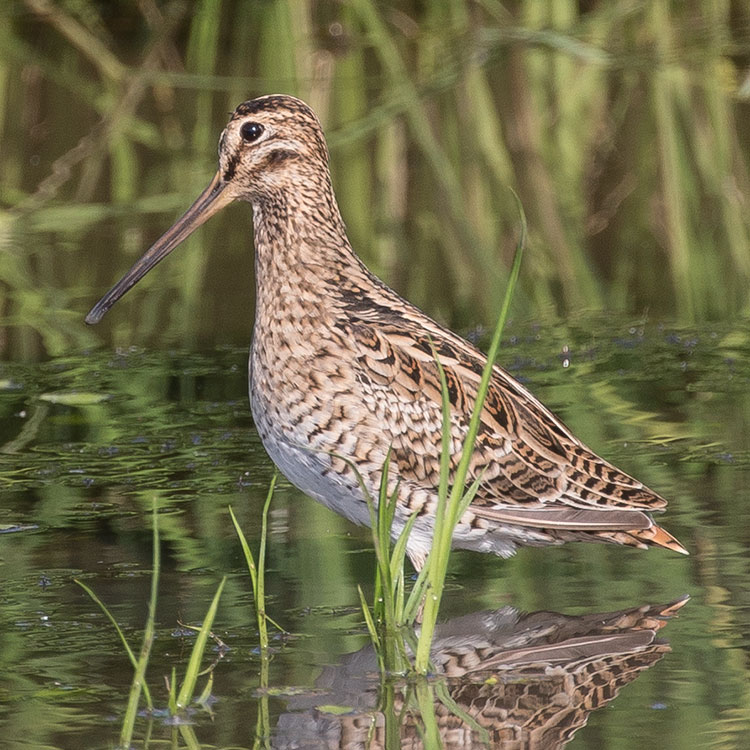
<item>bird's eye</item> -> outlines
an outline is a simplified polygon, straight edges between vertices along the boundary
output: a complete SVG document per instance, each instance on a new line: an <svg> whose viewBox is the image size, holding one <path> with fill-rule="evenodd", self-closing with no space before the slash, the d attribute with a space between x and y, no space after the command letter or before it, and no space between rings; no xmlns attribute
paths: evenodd
<svg viewBox="0 0 750 750"><path fill-rule="evenodd" d="M256 122L245 122L240 129L240 136L247 142L254 142L261 136L264 131L264 129L262 125Z"/></svg>

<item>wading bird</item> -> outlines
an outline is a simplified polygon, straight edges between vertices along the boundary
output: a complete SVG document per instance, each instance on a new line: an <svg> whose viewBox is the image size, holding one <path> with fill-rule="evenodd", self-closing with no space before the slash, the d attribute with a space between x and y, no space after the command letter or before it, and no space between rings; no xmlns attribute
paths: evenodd
<svg viewBox="0 0 750 750"><path fill-rule="evenodd" d="M95 324L121 296L198 227L234 199L252 204L255 246L256 312L249 367L251 407L255 424L267 453L290 481L302 491L355 523L369 525L370 515L356 473L376 498L384 461L391 450L390 490L398 493L398 506L392 531L395 538L412 514L417 514L406 548L414 567L421 568L430 549L438 491L442 425L441 382L435 356L444 368L451 408L450 441L454 469L465 436L486 357L470 343L435 322L378 280L352 251L332 189L326 142L317 116L304 102L287 95L270 95L239 104L219 139L219 171L190 208L92 309L85 322ZM655 545L688 554L679 542L651 519L650 512L664 508L666 500L589 450L566 426L502 368L495 366L470 467L470 481L481 475L479 490L455 529L452 546L508 557L520 546L546 546L572 541L606 542L644 548Z"/></svg>

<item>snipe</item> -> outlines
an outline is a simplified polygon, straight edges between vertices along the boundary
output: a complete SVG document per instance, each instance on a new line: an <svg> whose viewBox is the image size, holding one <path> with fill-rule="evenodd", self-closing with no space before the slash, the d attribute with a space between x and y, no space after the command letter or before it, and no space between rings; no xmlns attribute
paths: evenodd
<svg viewBox="0 0 750 750"><path fill-rule="evenodd" d="M95 324L126 291L206 220L233 200L245 200L253 206L256 268L256 314L249 369L251 406L255 423L266 450L288 479L304 492L357 524L369 524L368 511L349 458L375 498L387 450L392 449L391 487L398 481L400 504L393 530L396 535L411 514L418 513L408 544L408 555L418 569L429 552L439 473L441 422L440 380L431 347L433 341L448 379L452 411L452 446L460 449L486 356L466 341L444 328L392 291L365 268L350 246L331 185L326 144L318 118L303 101L275 94L239 104L219 140L219 171L190 208L92 309L85 322ZM644 548L653 545L687 553L677 540L653 522L648 512L664 508L666 500L593 453L527 390L497 365L472 462L472 476L483 475L481 489L455 531L453 546L509 556L521 545L541 546L572 541L608 542Z"/></svg>

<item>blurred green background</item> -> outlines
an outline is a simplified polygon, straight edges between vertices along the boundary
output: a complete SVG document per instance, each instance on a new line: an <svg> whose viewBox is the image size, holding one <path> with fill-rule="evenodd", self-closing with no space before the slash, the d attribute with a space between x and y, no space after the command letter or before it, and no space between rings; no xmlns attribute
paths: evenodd
<svg viewBox="0 0 750 750"><path fill-rule="evenodd" d="M334 182L354 247L377 274L431 314L459 329L491 323L519 226L511 188L517 191L528 215L531 237L515 311L543 320L581 310L612 310L688 321L737 317L750 310L750 66L750 6L743 0L705 2L558 0L433 0L426 2L247 0L169 1L11 0L0 7L0 316L0 355L33 359L90 344L102 337L119 345L167 340L188 346L247 342L252 316L251 216L247 206L235 207L210 222L179 254L141 285L95 334L81 324L86 310L204 187L215 169L217 139L229 114L240 101L271 92L293 93L307 100L320 114L330 141Z"/></svg>

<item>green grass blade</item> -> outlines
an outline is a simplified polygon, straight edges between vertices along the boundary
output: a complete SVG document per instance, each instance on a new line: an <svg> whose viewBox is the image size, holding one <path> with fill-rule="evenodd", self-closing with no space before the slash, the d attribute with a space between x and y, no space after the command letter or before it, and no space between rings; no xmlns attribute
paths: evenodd
<svg viewBox="0 0 750 750"><path fill-rule="evenodd" d="M508 284L487 355L487 361L483 370L467 432L449 496L446 503L439 498L432 548L425 565L427 578L422 623L414 666L418 673L425 674L429 668L430 650L447 571L447 565L451 549L453 532L462 512L468 506L468 502L461 502L467 492L465 485L482 415L482 408L488 392L503 331L513 294L518 278L527 235L526 219L518 196L512 191L517 202L521 225L521 229ZM441 457L441 481L444 464L450 457L446 458L446 431L450 429L449 412L446 408L446 401L448 397L446 376L436 355L436 360L441 376L441 390L443 405L443 453ZM474 495L481 477L474 481L468 491Z"/></svg>
<svg viewBox="0 0 750 750"><path fill-rule="evenodd" d="M210 672L206 684L203 690L197 700L197 703L205 707L208 707L208 703L212 692L213 684L213 672Z"/></svg>
<svg viewBox="0 0 750 750"><path fill-rule="evenodd" d="M203 747L196 736L194 728L188 724L184 724L178 725L178 729L186 748L189 750L202 750Z"/></svg>
<svg viewBox="0 0 750 750"><path fill-rule="evenodd" d="M443 746L435 711L435 700L431 686L426 679L422 678L417 680L416 689L417 704L419 708L420 716L424 725L424 747L429 748L442 748Z"/></svg>
<svg viewBox="0 0 750 750"><path fill-rule="evenodd" d="M474 498L481 484L484 473L483 471L472 483L466 491L464 496L461 498L458 509L458 518L460 518L470 505Z"/></svg>
<svg viewBox="0 0 750 750"><path fill-rule="evenodd" d="M258 567L257 584L255 588L256 613L259 635L261 661L260 665L259 684L261 694L256 722L256 737L253 747L270 747L269 739L270 733L270 715L267 689L269 682L269 667L270 659L268 647L269 643L267 625L269 621L281 632L285 632L278 624L267 615L265 599L265 566L268 530L268 513L278 477L277 469L273 475L262 511L261 534L258 556ZM239 536L244 539L242 532L238 529Z"/></svg>
<svg viewBox="0 0 750 750"><path fill-rule="evenodd" d="M399 575L403 575L403 568L406 551L406 546L412 529L418 516L414 512L408 519L398 538L391 554L391 559L390 566L392 579L397 579Z"/></svg>
<svg viewBox="0 0 750 750"><path fill-rule="evenodd" d="M433 544L430 554L445 552L438 541L436 545L436 540L442 539L448 501L448 489L450 477L451 451L451 431L450 404L446 374L438 353L431 341L431 347L434 360L438 370L441 388L441 448L439 482L438 503L435 515L435 524L433 536Z"/></svg>
<svg viewBox="0 0 750 750"><path fill-rule="evenodd" d="M268 514L278 478L278 470L275 470L269 486L262 512L261 527L261 535L258 556L258 571L255 588L255 597L261 643L261 648L267 648L269 643L267 629L267 622L265 600L265 566L268 528Z"/></svg>
<svg viewBox="0 0 750 750"><path fill-rule="evenodd" d="M137 669L137 663L136 658L125 637L119 625L109 610L106 606L93 591L93 590L79 580L74 578L75 583L80 586L99 607L112 624L124 647L133 668ZM153 704L148 686L144 683L143 688L144 696L149 710L153 710Z"/></svg>
<svg viewBox="0 0 750 750"><path fill-rule="evenodd" d="M226 581L226 575L221 581L219 585L199 631L189 659L185 677L177 698L177 709L183 709L190 703L200 671L200 665L218 607L219 600Z"/></svg>
<svg viewBox="0 0 750 750"><path fill-rule="evenodd" d="M437 367L441 386L441 411L442 415L440 468L439 473L438 500L436 507L433 534L433 544L420 574L405 607L405 616L406 622L413 624L420 610L420 606L425 599L428 588L428 584L433 583L431 571L441 566L440 561L435 558L441 554L441 548L446 544L438 542L445 537L444 529L450 476L451 453L450 446L450 403L445 372L433 343L430 341L433 357Z"/></svg>
<svg viewBox="0 0 750 750"><path fill-rule="evenodd" d="M128 702L120 734L120 748L130 748L140 696L145 680L145 675L155 634L155 618L160 570L160 544L157 509L155 499L152 505L152 538L153 552L151 589L147 617L142 645L129 694Z"/></svg>
<svg viewBox="0 0 750 750"><path fill-rule="evenodd" d="M390 539L391 524L395 510L395 503L390 502L387 486L391 460L391 447L389 446L385 459L383 463L379 488L378 517L378 531L382 546L382 539ZM384 549L388 550L389 544Z"/></svg>
<svg viewBox="0 0 750 750"><path fill-rule="evenodd" d="M174 716L177 712L177 686L176 667L173 666L171 672L171 678L169 682L169 687L168 708L171 715Z"/></svg>
<svg viewBox="0 0 750 750"><path fill-rule="evenodd" d="M439 681L433 685L435 695L448 709L452 715L457 717L478 734L481 742L490 747L491 738L487 729L483 727L462 707L450 696L445 682Z"/></svg>
<svg viewBox="0 0 750 750"><path fill-rule="evenodd" d="M258 572L254 557L251 549L235 515L231 506L229 506L228 510L240 543L246 563L251 579L252 589L254 598L257 599L257 586Z"/></svg>
<svg viewBox="0 0 750 750"><path fill-rule="evenodd" d="M418 575L417 579L407 600L404 617L406 624L411 625L415 623L419 608L420 603L424 599L428 583L428 576L429 568L427 562Z"/></svg>
<svg viewBox="0 0 750 750"><path fill-rule="evenodd" d="M269 486L262 512L261 533L258 555L257 564L243 531L231 507L228 509L237 535L239 539L251 578L252 588L255 605L261 652L267 659L266 653L269 643L267 623L269 622L281 632L286 632L278 623L267 615L265 603L265 568L268 528L268 514L278 478L278 471L275 471Z"/></svg>
<svg viewBox="0 0 750 750"><path fill-rule="evenodd" d="M360 586L358 586L360 601L367 628L376 651L379 651L381 647L381 643L379 635L365 596Z"/></svg>
<svg viewBox="0 0 750 750"><path fill-rule="evenodd" d="M527 235L527 226L524 212L519 199L515 192L511 191L517 201L521 220L521 230L507 287L500 313L487 354L487 363L483 371L462 453L452 491L456 494L463 494L463 483L467 475L473 449L481 419L482 407L488 391L496 358L498 353L504 328L513 294L518 278Z"/></svg>

